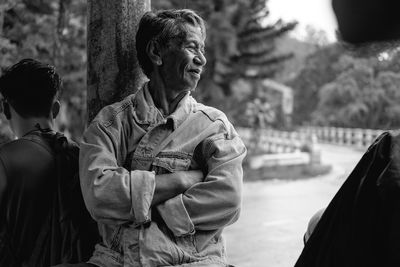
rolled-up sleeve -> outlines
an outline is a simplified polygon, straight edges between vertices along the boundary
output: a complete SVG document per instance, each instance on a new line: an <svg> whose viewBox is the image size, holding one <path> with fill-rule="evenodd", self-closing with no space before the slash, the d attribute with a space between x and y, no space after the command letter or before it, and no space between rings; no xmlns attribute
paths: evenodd
<svg viewBox="0 0 400 267"><path fill-rule="evenodd" d="M194 233L197 230L216 230L224 227L234 222L238 219L241 207L243 176L242 162L246 154L246 149L242 141L233 129L234 134L223 133L217 134L208 138L201 143L203 157L208 169L207 174L203 182L195 184L184 193L167 201L157 208L168 226L176 236L180 236Z"/></svg>
<svg viewBox="0 0 400 267"><path fill-rule="evenodd" d="M80 176L82 191L86 206L94 219L100 222L110 224L119 224L127 222L133 222L137 224L141 224L150 220L150 216L149 212L155 189L155 172L136 170L130 171L118 165L117 157L120 155L120 138L116 138L120 132L115 129L110 129L106 127L99 122L95 121L90 124L83 137L80 148Z"/></svg>

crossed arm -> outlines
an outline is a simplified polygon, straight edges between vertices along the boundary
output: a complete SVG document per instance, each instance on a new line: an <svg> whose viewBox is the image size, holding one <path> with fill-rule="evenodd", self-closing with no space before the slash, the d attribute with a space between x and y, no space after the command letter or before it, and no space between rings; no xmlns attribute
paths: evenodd
<svg viewBox="0 0 400 267"><path fill-rule="evenodd" d="M110 138L110 132L98 123L92 123L86 132L81 143L80 154L80 174L82 191L86 206L94 219L101 222L111 224L118 224L128 222L142 223L150 220L148 212L151 206L157 205L182 193L195 184L202 181L204 177L202 171L181 171L173 173L157 175L151 171L136 170L130 171L120 166L116 155L121 152L116 150L121 145L117 143L115 138Z"/></svg>
<svg viewBox="0 0 400 267"><path fill-rule="evenodd" d="M246 154L246 149L241 140L233 130L229 135L221 129L219 134L211 136L203 141L199 146L202 157L205 161L207 171L206 175L201 183L197 183L182 193L160 204L157 208L170 230L177 236L182 236L194 233L199 230L204 231L213 231L221 229L234 222L238 219L240 213L241 203L242 180L243 176L242 167L242 161ZM216 124L215 127L221 126L225 126Z"/></svg>
<svg viewBox="0 0 400 267"><path fill-rule="evenodd" d="M188 171L181 171L173 173L167 174L155 175L155 190L152 201L152 206L155 206L185 192L188 189L195 184L203 181L204 177L202 171L196 170L192 170Z"/></svg>
<svg viewBox="0 0 400 267"><path fill-rule="evenodd" d="M92 123L87 130L81 143L80 168L81 185L85 202L89 211L97 221L108 224L116 224L131 222L141 224L150 220L149 209L155 205L169 227L177 236L192 233L197 229L202 230L215 230L230 224L238 218L241 202L242 170L241 164L246 152L244 145L238 136L232 130L230 136L224 131L203 141L200 146L207 166L207 173L204 178L202 171L183 171L167 174L157 175L153 172L138 170L129 171L118 164L116 157L120 152L113 149L121 145L113 142L106 130L100 124ZM225 129L223 124L214 126Z"/></svg>

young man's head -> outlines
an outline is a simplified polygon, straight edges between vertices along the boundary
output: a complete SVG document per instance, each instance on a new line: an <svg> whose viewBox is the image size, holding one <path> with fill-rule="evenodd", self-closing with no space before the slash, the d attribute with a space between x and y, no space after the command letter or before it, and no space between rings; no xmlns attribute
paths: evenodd
<svg viewBox="0 0 400 267"><path fill-rule="evenodd" d="M61 80L54 67L32 59L24 59L4 71L0 79L0 92L3 96L3 106L6 117L10 120L11 118L10 106L20 117L25 119L34 118L45 118L52 119L58 114L59 104L57 99L61 89Z"/></svg>

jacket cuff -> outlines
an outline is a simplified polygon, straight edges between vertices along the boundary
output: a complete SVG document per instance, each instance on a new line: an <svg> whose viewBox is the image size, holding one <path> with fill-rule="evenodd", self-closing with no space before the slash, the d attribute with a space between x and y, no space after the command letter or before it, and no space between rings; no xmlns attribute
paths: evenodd
<svg viewBox="0 0 400 267"><path fill-rule="evenodd" d="M173 198L168 200L165 202L157 206L158 211L164 220L168 227L173 233L176 237L194 234L195 230L194 225L183 203L182 194L180 194Z"/></svg>
<svg viewBox="0 0 400 267"><path fill-rule="evenodd" d="M131 172L131 190L132 210L135 220L135 224L140 225L151 221L151 214L150 209L154 194L155 188L155 174L154 172L135 170Z"/></svg>

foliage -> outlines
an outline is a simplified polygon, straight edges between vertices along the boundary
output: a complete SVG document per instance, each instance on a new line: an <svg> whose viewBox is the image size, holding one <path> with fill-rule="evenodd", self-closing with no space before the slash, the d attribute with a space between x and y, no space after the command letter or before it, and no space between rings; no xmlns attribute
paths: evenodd
<svg viewBox="0 0 400 267"><path fill-rule="evenodd" d="M319 98L319 91L321 87L335 79L341 71L337 69L335 64L338 60L341 54L344 53L344 48L338 44L329 44L331 45L324 46L318 49L313 53L306 57L303 63L303 68L294 79L287 83L288 85L293 88L295 101L294 105L293 120L294 124L300 124L310 122L311 118L311 115L318 106Z"/></svg>
<svg viewBox="0 0 400 267"><path fill-rule="evenodd" d="M283 68L279 71L274 74L274 80L284 84L290 83L290 81L297 77L302 70L306 67L305 61L307 57L314 53L322 47L318 45L319 39L309 43L310 38L306 41L297 39L291 36L284 36L276 41L276 51L279 53L286 53L291 52L293 55L293 57L287 60L282 64Z"/></svg>
<svg viewBox="0 0 400 267"><path fill-rule="evenodd" d="M341 72L333 81L323 86L319 92L319 104L313 114L313 118L314 122L320 125L327 125L343 127L378 128L396 128L400 126L400 92L397 87L400 83L400 73L394 70L393 66L388 70L389 65L397 65L397 56L387 61L384 61L378 57L362 58L355 58L348 55L342 55L337 65L340 68Z"/></svg>
<svg viewBox="0 0 400 267"><path fill-rule="evenodd" d="M62 113L59 128L77 139L81 136L84 126L86 74L86 1L80 0L60 0L56 1L48 0L15 0L9 2L3 14L3 25L2 29L3 35L0 40L0 68L2 69L11 65L23 58L33 58L55 65L58 71L63 78Z"/></svg>
<svg viewBox="0 0 400 267"><path fill-rule="evenodd" d="M316 47L316 51L305 58L302 70L288 84L294 89L295 97L294 115L293 119L296 125L307 124L314 124L330 126L372 128L396 128L400 126L399 115L400 115L398 86L400 81L400 51L394 43L368 44L361 46L351 46L347 44L339 43Z"/></svg>
<svg viewBox="0 0 400 267"><path fill-rule="evenodd" d="M318 29L313 26L309 25L307 25L305 29L306 33L304 40L307 43L315 45L315 46L320 47L328 45L329 43L328 39L327 34L324 30Z"/></svg>

